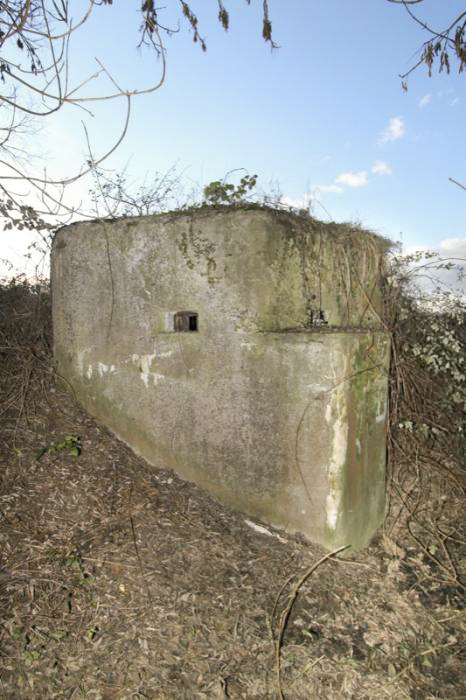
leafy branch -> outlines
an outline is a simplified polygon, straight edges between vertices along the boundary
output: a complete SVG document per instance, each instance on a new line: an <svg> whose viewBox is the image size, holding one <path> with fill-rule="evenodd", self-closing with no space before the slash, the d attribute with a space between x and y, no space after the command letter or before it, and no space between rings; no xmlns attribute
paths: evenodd
<svg viewBox="0 0 466 700"><path fill-rule="evenodd" d="M247 199L247 195L256 187L258 175L245 175L240 180L238 185L225 182L225 178L222 180L213 181L204 188L204 201L210 205L229 205L241 203Z"/></svg>

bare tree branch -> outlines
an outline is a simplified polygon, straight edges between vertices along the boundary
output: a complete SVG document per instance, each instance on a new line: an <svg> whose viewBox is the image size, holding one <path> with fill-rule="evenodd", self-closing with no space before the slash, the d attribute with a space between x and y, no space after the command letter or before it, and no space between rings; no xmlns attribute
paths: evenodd
<svg viewBox="0 0 466 700"><path fill-rule="evenodd" d="M0 192L6 194L11 183L22 183L38 194L46 210L67 213L74 210L65 206L63 198L64 188L91 173L120 146L127 132L130 118L132 98L153 93L163 86L166 74L166 51L163 41L164 36L171 36L179 31L179 27L171 28L159 19L167 7L157 7L154 0L135 0L136 9L139 2L140 38L139 46L147 46L158 60L159 75L153 84L139 87L121 85L102 62L96 57L98 69L73 83L70 78L73 74L70 63L70 43L82 27L99 14L112 11L112 0L87 0L83 10L80 0L7 0L0 3L0 106L4 108L0 115L0 129L2 136L0 143ZM65 108L78 107L86 116L93 116L90 107L110 100L121 102L124 110L123 127L115 136L112 145L102 154L92 156L87 128L83 122L84 134L89 154L87 161L76 172L57 177L50 177L46 172L42 175L28 171L16 158L19 148L13 144L21 132L25 117L44 119ZM196 43L206 50L206 42L200 33L198 20L191 7L191 0L170 0L170 8L179 8L179 17L186 22ZM267 0L263 0L263 38L274 48ZM228 30L229 16L225 1L217 0L218 20ZM104 78L110 82L111 89L96 88ZM80 9L77 21L73 21L73 12ZM19 205L17 200L9 198L13 206ZM92 91L85 90L92 85Z"/></svg>
<svg viewBox="0 0 466 700"><path fill-rule="evenodd" d="M448 23L445 29L434 29L427 22L420 18L410 6L419 5L426 0L386 0L393 4L402 5L411 19L430 35L420 48L421 56L411 68L400 76L403 88L407 89L407 77L423 64L427 66L430 77L434 63L438 62L440 73L444 70L449 74L452 57L457 63L460 74L466 66L466 11L462 12Z"/></svg>
<svg viewBox="0 0 466 700"><path fill-rule="evenodd" d="M454 179L450 177L447 179L453 183L464 190L466 190L466 186L462 184Z"/></svg>

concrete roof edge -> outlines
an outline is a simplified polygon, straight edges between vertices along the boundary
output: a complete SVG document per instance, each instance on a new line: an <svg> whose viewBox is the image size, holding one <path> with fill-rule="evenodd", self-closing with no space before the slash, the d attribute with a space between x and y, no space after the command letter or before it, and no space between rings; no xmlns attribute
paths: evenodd
<svg viewBox="0 0 466 700"><path fill-rule="evenodd" d="M133 221L141 221L155 219L166 219L171 220L186 217L201 218L207 216L231 215L243 212L255 212L276 218L283 223L288 222L314 228L320 228L328 231L332 229L334 233L340 234L344 233L369 236L379 244L381 248L387 251L395 245L393 241L373 231L364 228L358 224L349 222L326 222L313 217L305 211L297 211L255 203L243 203L230 205L203 205L146 215L134 216L125 216L109 218L105 217L79 220L62 226L54 233L53 240L63 230L69 231L75 227L88 226L99 224Z"/></svg>

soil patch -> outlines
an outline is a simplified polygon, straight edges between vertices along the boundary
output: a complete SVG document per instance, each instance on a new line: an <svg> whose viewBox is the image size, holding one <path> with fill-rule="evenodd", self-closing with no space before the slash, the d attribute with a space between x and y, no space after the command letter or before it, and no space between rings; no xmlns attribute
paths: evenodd
<svg viewBox="0 0 466 700"><path fill-rule="evenodd" d="M4 413L0 438L0 697L11 700L60 698L106 700L270 699L279 697L276 641L281 626L285 629L280 649L282 694L287 699L461 698L466 696L461 670L464 635L464 590L454 576L432 568L432 561L408 533L399 515L399 529L386 530L366 551L325 560L302 585L286 620L283 613L300 577L326 553L320 548L270 528L216 502L203 491L167 470L153 469L87 414L53 376L51 356L43 343L31 354L28 384L24 384L24 361L15 370L19 383ZM11 386L13 366L7 350L2 358Z"/></svg>

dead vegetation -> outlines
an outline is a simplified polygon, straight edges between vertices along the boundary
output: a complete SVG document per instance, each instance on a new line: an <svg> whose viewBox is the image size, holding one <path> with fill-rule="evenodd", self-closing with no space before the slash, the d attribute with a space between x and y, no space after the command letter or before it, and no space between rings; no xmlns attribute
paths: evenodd
<svg viewBox="0 0 466 700"><path fill-rule="evenodd" d="M324 559L325 552L296 538L254 530L242 514L220 505L199 489L169 471L153 470L83 411L54 375L50 347L49 291L19 282L0 288L0 344L2 415L0 438L0 697L9 700L56 698L101 700L260 699L283 697L288 700L405 698L458 700L466 695L462 675L464 620L464 589L461 582L461 563L464 559L464 472L460 469L458 446L443 433L451 419L433 414L442 386L424 385L415 364L398 362L392 393L392 431L390 437L389 507L385 529L366 551ZM441 427L440 436L430 434L424 439L397 424L416 419L405 414L409 405Z"/></svg>

